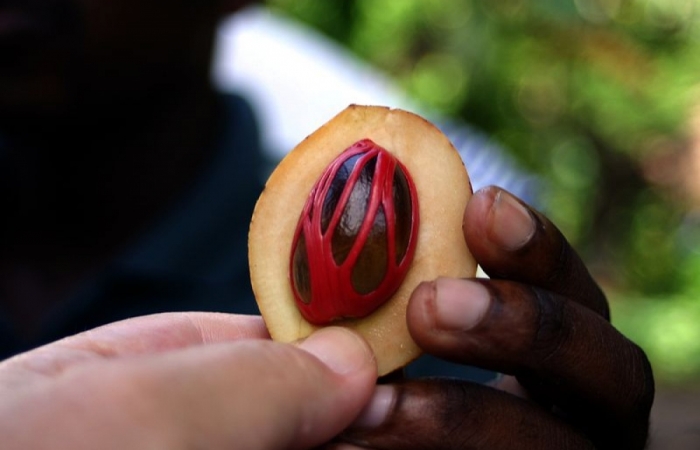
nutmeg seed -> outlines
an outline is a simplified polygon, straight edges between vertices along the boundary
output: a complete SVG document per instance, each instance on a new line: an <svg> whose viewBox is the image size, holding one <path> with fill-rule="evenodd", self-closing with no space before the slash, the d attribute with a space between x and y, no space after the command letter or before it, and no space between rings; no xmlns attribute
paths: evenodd
<svg viewBox="0 0 700 450"><path fill-rule="evenodd" d="M418 202L414 184L405 167L389 152L369 139L362 139L346 149L328 166L312 189L297 225L291 251L290 277L297 306L307 321L320 325L344 318L359 318L369 314L391 297L401 284L411 263L415 248L419 219Z"/></svg>

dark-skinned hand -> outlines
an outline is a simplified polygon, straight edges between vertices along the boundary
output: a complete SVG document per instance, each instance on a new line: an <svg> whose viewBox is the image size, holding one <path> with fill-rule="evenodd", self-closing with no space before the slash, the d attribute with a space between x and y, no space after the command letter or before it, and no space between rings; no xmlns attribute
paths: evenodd
<svg viewBox="0 0 700 450"><path fill-rule="evenodd" d="M341 447L387 449L643 449L647 441L649 416L654 394L654 381L645 352L610 325L607 299L566 239L549 220L503 190L491 186L474 194L465 211L463 230L468 246L490 280L440 279L422 284L413 292L406 318L413 338L426 352L456 362L485 368L506 374L490 387L460 380L437 379L409 380L377 387L373 400L353 428L344 434Z"/></svg>

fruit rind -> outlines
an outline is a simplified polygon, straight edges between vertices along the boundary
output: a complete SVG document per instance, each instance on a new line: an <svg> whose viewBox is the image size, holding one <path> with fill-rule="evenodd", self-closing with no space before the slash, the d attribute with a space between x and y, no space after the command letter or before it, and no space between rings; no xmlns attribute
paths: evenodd
<svg viewBox="0 0 700 450"><path fill-rule="evenodd" d="M344 150L360 139L369 138L396 156L406 167L414 180L419 198L421 222L414 259L403 283L394 296L368 317L341 321L333 324L348 327L358 332L368 341L377 359L379 375L383 375L405 365L420 355L420 350L410 337L405 318L406 305L412 292L421 281L432 280L439 276L464 277L474 276L476 264L465 244L462 232L462 217L467 202L471 195L471 186L461 158L450 142L437 128L421 117L406 111L377 106L351 105L304 140L283 159L268 180L254 211L249 234L249 261L254 294L271 336L278 341L293 342L305 337L317 328L306 321L296 307L289 279L289 257L299 215L314 184L329 164Z"/></svg>

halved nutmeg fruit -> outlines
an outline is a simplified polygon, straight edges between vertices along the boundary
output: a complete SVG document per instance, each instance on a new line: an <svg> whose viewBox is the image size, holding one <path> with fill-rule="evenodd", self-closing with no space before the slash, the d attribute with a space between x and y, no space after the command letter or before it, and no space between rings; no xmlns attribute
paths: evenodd
<svg viewBox="0 0 700 450"><path fill-rule="evenodd" d="M252 285L260 309L273 339L290 342L303 338L319 327L331 324L349 327L363 335L375 352L380 376L408 363L420 354L407 329L405 311L410 294L420 282L441 276L464 277L475 275L476 264L466 246L462 232L462 216L471 192L469 179L460 156L442 133L425 119L406 111L384 107L351 105L303 141L285 157L270 177L254 211L249 234L249 257Z"/></svg>

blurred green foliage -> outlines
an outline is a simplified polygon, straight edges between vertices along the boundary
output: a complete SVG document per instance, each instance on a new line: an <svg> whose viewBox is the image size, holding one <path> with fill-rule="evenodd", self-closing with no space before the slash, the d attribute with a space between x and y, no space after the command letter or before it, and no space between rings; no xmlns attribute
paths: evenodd
<svg viewBox="0 0 700 450"><path fill-rule="evenodd" d="M514 154L526 169L539 174L546 183L542 207L582 253L595 275L611 294L618 327L644 345L658 364L665 379L674 380L700 375L700 271L700 237L691 217L700 193L689 192L686 183L694 133L700 135L691 125L700 79L700 0L384 0L269 0L267 4L313 26L392 76L407 92L428 106L460 118L480 128Z"/></svg>

